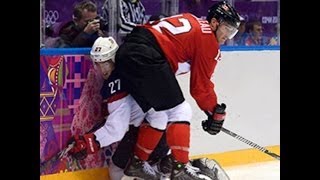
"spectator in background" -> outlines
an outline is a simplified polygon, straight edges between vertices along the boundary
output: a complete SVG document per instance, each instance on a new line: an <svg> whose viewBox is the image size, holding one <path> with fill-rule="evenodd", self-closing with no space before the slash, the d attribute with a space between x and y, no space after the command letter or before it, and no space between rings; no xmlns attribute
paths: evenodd
<svg viewBox="0 0 320 180"><path fill-rule="evenodd" d="M268 45L268 39L264 36L263 35L263 30L262 23L259 21L251 21L249 22L248 22L246 27L248 35L244 40L244 42L246 46L259 45Z"/></svg>
<svg viewBox="0 0 320 180"><path fill-rule="evenodd" d="M58 47L58 45L59 37L55 37L54 35L54 31L52 26L47 26L45 29L45 36L44 47L49 48L54 48Z"/></svg>
<svg viewBox="0 0 320 180"><path fill-rule="evenodd" d="M269 41L269 44L267 45L279 45L279 40L278 33L280 30L279 26L280 27L278 24L276 24L273 30L274 30L274 36L271 37Z"/></svg>
<svg viewBox="0 0 320 180"><path fill-rule="evenodd" d="M60 29L59 34L60 39L59 40L59 47L65 48L66 47L91 47L96 39L101 36L101 37L105 36L103 31L101 30L100 19L97 13L97 8L96 4L89 0L85 0L75 5L73 12L73 20L67 23Z"/></svg>

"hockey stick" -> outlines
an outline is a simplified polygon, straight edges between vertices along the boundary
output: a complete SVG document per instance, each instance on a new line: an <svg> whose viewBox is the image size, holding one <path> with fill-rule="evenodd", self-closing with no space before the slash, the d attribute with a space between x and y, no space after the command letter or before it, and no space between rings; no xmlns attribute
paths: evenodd
<svg viewBox="0 0 320 180"><path fill-rule="evenodd" d="M247 144L269 155L278 160L280 160L280 156L272 152L271 152L265 148L239 135L223 127L222 126L221 131L222 131L227 134ZM204 112L207 114L205 115L211 116L208 112Z"/></svg>
<svg viewBox="0 0 320 180"><path fill-rule="evenodd" d="M75 144L69 144L68 146L63 149L51 158L48 160L41 163L40 164L40 176L44 170L46 170L49 165L54 163L55 162L59 161L61 159L66 156L69 151L70 150L71 150L74 145Z"/></svg>
<svg viewBox="0 0 320 180"><path fill-rule="evenodd" d="M64 148L52 157L46 161L40 163L40 176L43 172L43 171L47 169L47 167L62 159L64 157L68 156L68 152L73 148L74 144L73 142L72 144L70 144L66 147ZM99 128L104 125L105 121L105 119L100 121L90 129L87 133L89 133L93 132Z"/></svg>
<svg viewBox="0 0 320 180"><path fill-rule="evenodd" d="M241 136L227 129L222 127L221 130L222 131L227 134L247 144L267 154L271 156L276 159L280 160L280 156L272 152L271 152L265 148L253 142L248 140Z"/></svg>

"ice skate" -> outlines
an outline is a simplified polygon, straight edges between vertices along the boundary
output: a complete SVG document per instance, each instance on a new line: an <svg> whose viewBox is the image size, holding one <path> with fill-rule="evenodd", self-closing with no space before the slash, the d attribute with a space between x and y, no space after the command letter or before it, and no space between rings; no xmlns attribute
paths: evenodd
<svg viewBox="0 0 320 180"><path fill-rule="evenodd" d="M124 171L124 175L121 180L159 180L160 178L160 174L158 174L146 161L142 161L135 156L131 159L131 161L125 169Z"/></svg>
<svg viewBox="0 0 320 180"><path fill-rule="evenodd" d="M200 171L199 169L192 166L191 166L190 162L189 164L185 164L178 162L174 160L173 159L172 165L173 165L170 178L172 180L206 180L203 178L201 178L199 173Z"/></svg>
<svg viewBox="0 0 320 180"><path fill-rule="evenodd" d="M205 158L199 158L201 159L196 159L192 161L192 165L195 167L199 168L201 172L200 173L208 177L209 177L209 179L205 177L203 178L210 180L230 180L229 176L226 173L223 169L218 163L217 161L211 159Z"/></svg>
<svg viewBox="0 0 320 180"><path fill-rule="evenodd" d="M154 168L161 176L160 180L170 180L170 177L172 169L172 157L171 159L170 155L167 155L154 165Z"/></svg>

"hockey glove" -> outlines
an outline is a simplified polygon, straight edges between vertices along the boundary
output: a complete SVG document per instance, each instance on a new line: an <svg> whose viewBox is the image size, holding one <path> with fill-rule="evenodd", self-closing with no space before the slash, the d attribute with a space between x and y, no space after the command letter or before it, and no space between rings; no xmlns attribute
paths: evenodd
<svg viewBox="0 0 320 180"><path fill-rule="evenodd" d="M204 121L202 121L202 126L205 132L206 130L209 134L214 135L218 134L220 132L223 125L226 113L225 111L226 107L226 106L223 102L221 105L217 104L212 115L207 112L205 113L208 115L208 119Z"/></svg>
<svg viewBox="0 0 320 180"><path fill-rule="evenodd" d="M100 145L95 136L93 133L87 133L89 134L81 135L76 135L71 138L68 143L69 144L73 143L74 145L72 149L70 149L69 154L70 154L75 158L78 160L82 160L86 158L88 154L92 154L96 152L100 149Z"/></svg>

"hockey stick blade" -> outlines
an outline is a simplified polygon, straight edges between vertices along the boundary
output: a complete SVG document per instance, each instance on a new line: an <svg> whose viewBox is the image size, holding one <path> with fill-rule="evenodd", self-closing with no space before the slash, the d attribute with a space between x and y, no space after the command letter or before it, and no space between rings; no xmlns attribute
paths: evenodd
<svg viewBox="0 0 320 180"><path fill-rule="evenodd" d="M70 150L71 150L74 145L74 143L70 144L55 155L51 158L48 160L41 163L40 164L40 173L41 175L43 171L47 169L48 165L53 164L55 162L56 162L62 158L66 156L69 151Z"/></svg>
<svg viewBox="0 0 320 180"><path fill-rule="evenodd" d="M71 144L70 144L66 147L60 151L55 155L46 161L40 163L40 174L42 174L47 168L49 166L54 163L59 161L60 160L64 157L68 156L68 153L74 145L74 143L73 143ZM91 133L95 131L104 125L106 119L101 119L103 120L99 120L87 133Z"/></svg>

